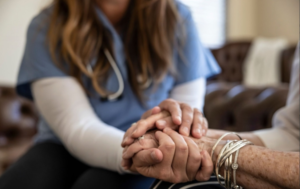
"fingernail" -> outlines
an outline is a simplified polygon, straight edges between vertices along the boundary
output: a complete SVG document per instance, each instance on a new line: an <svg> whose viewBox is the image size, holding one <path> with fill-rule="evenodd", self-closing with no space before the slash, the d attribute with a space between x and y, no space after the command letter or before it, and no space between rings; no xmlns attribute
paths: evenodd
<svg viewBox="0 0 300 189"><path fill-rule="evenodd" d="M162 120L158 120L157 123L159 126L165 126L166 125L166 121Z"/></svg>
<svg viewBox="0 0 300 189"><path fill-rule="evenodd" d="M188 137L189 133L189 129L186 127L185 128L184 126L183 131Z"/></svg>
<svg viewBox="0 0 300 189"><path fill-rule="evenodd" d="M133 135L138 131L136 130L134 130L132 134Z"/></svg>
<svg viewBox="0 0 300 189"><path fill-rule="evenodd" d="M204 135L206 134L206 130L204 128L202 131L203 136Z"/></svg>
<svg viewBox="0 0 300 189"><path fill-rule="evenodd" d="M201 138L202 136L202 134L201 129L197 129L196 131L197 135L198 133Z"/></svg>
<svg viewBox="0 0 300 189"><path fill-rule="evenodd" d="M124 145L128 145L129 141L129 140L128 136L124 141Z"/></svg>
<svg viewBox="0 0 300 189"><path fill-rule="evenodd" d="M199 129L197 129L196 132L200 134L201 134L201 130Z"/></svg>
<svg viewBox="0 0 300 189"><path fill-rule="evenodd" d="M178 116L176 118L181 124L181 118L182 117Z"/></svg>
<svg viewBox="0 0 300 189"><path fill-rule="evenodd" d="M204 121L202 116L199 118L201 123Z"/></svg>

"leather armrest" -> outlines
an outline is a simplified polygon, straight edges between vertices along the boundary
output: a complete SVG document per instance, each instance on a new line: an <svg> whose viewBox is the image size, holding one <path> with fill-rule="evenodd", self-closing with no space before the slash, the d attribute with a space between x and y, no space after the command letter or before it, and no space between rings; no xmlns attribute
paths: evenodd
<svg viewBox="0 0 300 189"><path fill-rule="evenodd" d="M276 87L258 87L260 88L247 87L243 85L233 85L229 83L215 84L217 83L210 83L207 87L207 92L205 102L204 113L209 123L209 128L236 131L247 131L271 127L271 123L272 117L277 110L285 105L288 92L288 85L284 85ZM214 91L209 89L214 88ZM209 85L215 85L212 87ZM218 88L214 87L218 86Z"/></svg>

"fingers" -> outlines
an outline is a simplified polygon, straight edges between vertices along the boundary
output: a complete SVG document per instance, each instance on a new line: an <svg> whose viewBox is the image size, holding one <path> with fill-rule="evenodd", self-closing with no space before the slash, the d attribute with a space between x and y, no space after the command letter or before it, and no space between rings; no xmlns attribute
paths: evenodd
<svg viewBox="0 0 300 189"><path fill-rule="evenodd" d="M175 177L173 182L177 183L181 182L185 182L189 180L187 175L186 172L187 158L188 160L189 151L188 146L183 137L175 131L174 131L169 128L167 128L163 131L171 137L175 144L175 154L173 160L172 166Z"/></svg>
<svg viewBox="0 0 300 189"><path fill-rule="evenodd" d="M157 126L155 127L161 130L166 129L164 128L168 127L174 130L177 130L179 126L174 124L172 119L170 116L166 117L157 121L156 121L155 125Z"/></svg>
<svg viewBox="0 0 300 189"><path fill-rule="evenodd" d="M134 124L126 131L122 144L121 143L122 147L123 147L127 146L133 143L135 139L143 135L149 130L155 128L155 123L156 121L165 117L169 116L169 113L165 111L162 112L151 116L146 119L143 119Z"/></svg>
<svg viewBox="0 0 300 189"><path fill-rule="evenodd" d="M158 146L156 142L152 139L141 139L134 143L124 149L122 158L125 159L129 159L133 157L134 155L135 154L144 149L155 148L159 147Z"/></svg>
<svg viewBox="0 0 300 189"><path fill-rule="evenodd" d="M130 136L132 133L136 128L136 123L133 123L130 127L125 133L123 137L123 141L122 141L121 145L123 148L128 145L132 144L134 142L134 138L130 137Z"/></svg>
<svg viewBox="0 0 300 189"><path fill-rule="evenodd" d="M158 142L156 139L154 135L154 131L152 131L145 134L143 139L136 139L134 143L128 146L127 145L123 151L122 159L122 163L121 164L123 168L128 169L130 168L132 164L132 160L131 158L137 153L142 150L152 148L157 148L158 146Z"/></svg>
<svg viewBox="0 0 300 189"><path fill-rule="evenodd" d="M156 114L161 112L161 111L160 107L157 106L147 111L142 115L141 119L145 119L151 116L152 115Z"/></svg>
<svg viewBox="0 0 300 189"><path fill-rule="evenodd" d="M211 158L207 151L205 151L205 150L201 152L202 157L201 168L197 173L196 178L197 181L205 181L209 180L211 175L213 172L213 163Z"/></svg>
<svg viewBox="0 0 300 189"><path fill-rule="evenodd" d="M204 135L206 135L208 130L208 122L206 118L204 117L203 116L203 121L204 129L202 133Z"/></svg>
<svg viewBox="0 0 300 189"><path fill-rule="evenodd" d="M134 165L137 167L147 167L152 166L156 164L161 162L163 159L163 155L161 151L159 149L155 148L151 148L149 149L143 150L137 153L133 159L134 159Z"/></svg>
<svg viewBox="0 0 300 189"><path fill-rule="evenodd" d="M143 135L148 131L154 128L155 128L155 122L158 120L166 117L169 116L169 113L165 111L162 112L154 115L153 115L148 118L147 119L138 121L136 125L135 129L132 134L131 136L134 138L137 138Z"/></svg>
<svg viewBox="0 0 300 189"><path fill-rule="evenodd" d="M191 132L193 137L198 138L202 138L200 137L205 136L207 129L207 124L206 126L204 120L206 119L204 118L202 113L196 108L194 108L194 118L192 128L192 132Z"/></svg>
<svg viewBox="0 0 300 189"><path fill-rule="evenodd" d="M171 138L166 134L160 131L157 131L155 134L156 137L159 142L159 146L158 149L163 153L163 157L164 157L162 162L161 163L161 168L167 170L171 168L172 166L173 159L175 152L175 144Z"/></svg>
<svg viewBox="0 0 300 189"><path fill-rule="evenodd" d="M189 136L190 134L190 132L191 126L193 122L193 118L194 114L193 113L193 109L188 105L184 103L181 103L180 105L182 112L182 123L179 129L179 133L185 136Z"/></svg>
<svg viewBox="0 0 300 189"><path fill-rule="evenodd" d="M166 110L166 111L170 112L171 115L173 120L174 124L179 125L181 125L182 121L182 115L180 105L177 101L170 99L166 99L168 100L164 100L161 104L160 102L159 106L162 110Z"/></svg>
<svg viewBox="0 0 300 189"><path fill-rule="evenodd" d="M169 181L170 182L174 176L173 172L172 171L172 166L173 158L175 151L175 144L171 138L166 134L158 130L155 134L156 138L159 142L159 146L158 149L150 149L141 151L134 156L133 159L133 171L134 169L138 172L143 175L149 177L157 178L165 181ZM160 163L158 164L153 165L153 162L157 162L160 161ZM154 152L152 151L150 153L150 150L155 150Z"/></svg>
<svg viewBox="0 0 300 189"><path fill-rule="evenodd" d="M190 138L188 137L184 137L185 140L187 144L189 149L189 153L188 158L186 169L187 175L189 179L190 180L194 180L201 164L201 154L200 154L198 145Z"/></svg>

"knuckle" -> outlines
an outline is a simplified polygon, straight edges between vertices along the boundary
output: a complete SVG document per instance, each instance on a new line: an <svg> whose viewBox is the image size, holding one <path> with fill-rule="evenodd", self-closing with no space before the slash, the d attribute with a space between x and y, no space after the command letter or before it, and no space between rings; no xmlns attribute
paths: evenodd
<svg viewBox="0 0 300 189"><path fill-rule="evenodd" d="M197 163L201 162L201 158L200 154L196 153L195 153L190 156L190 160L193 164L197 164Z"/></svg>
<svg viewBox="0 0 300 189"><path fill-rule="evenodd" d="M175 148L175 144L172 140L172 142L169 142L164 145L164 148L169 151L174 149Z"/></svg>
<svg viewBox="0 0 300 189"><path fill-rule="evenodd" d="M169 98L165 100L160 104L167 103L171 103L171 104L176 102L172 99Z"/></svg>
<svg viewBox="0 0 300 189"><path fill-rule="evenodd" d="M190 112L193 112L193 110L191 106L185 103L180 104L183 106L181 107Z"/></svg>
<svg viewBox="0 0 300 189"><path fill-rule="evenodd" d="M192 116L190 115L189 115L185 116L185 118L183 119L183 123L187 124L191 124L193 119L192 120Z"/></svg>
<svg viewBox="0 0 300 189"><path fill-rule="evenodd" d="M137 128L139 126L146 125L147 124L147 120L141 120L137 122Z"/></svg>
<svg viewBox="0 0 300 189"><path fill-rule="evenodd" d="M173 100L169 102L171 104L169 105L176 106L177 106L177 102L176 102Z"/></svg>
<svg viewBox="0 0 300 189"><path fill-rule="evenodd" d="M194 107L194 112L199 115L202 116L203 115L201 111L199 109L195 108Z"/></svg>
<svg viewBox="0 0 300 189"><path fill-rule="evenodd" d="M176 149L177 150L180 152L187 152L188 151L188 147L187 144L183 144L185 143L178 145Z"/></svg>

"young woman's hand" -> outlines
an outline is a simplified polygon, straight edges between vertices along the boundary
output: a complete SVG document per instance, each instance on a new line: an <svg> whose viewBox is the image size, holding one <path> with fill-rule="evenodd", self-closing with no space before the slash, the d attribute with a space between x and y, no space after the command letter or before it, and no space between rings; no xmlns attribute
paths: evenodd
<svg viewBox="0 0 300 189"><path fill-rule="evenodd" d="M154 130L147 132L143 137L142 139L136 139L133 144L129 145L124 148L122 158L123 158L122 163L123 168L127 170L129 170L133 172L136 172L136 168L135 170L133 166L132 168L132 157L139 152L146 149L154 149L158 148L159 144L159 143L155 136L155 132L158 130ZM155 153L155 158L153 164L162 161L163 156L160 150L157 149Z"/></svg>
<svg viewBox="0 0 300 189"><path fill-rule="evenodd" d="M134 155L132 163L129 169L132 171L137 172L145 176L152 177L163 180L168 182L177 183L191 181L196 179L200 181L208 180L210 177L213 169L213 165L210 157L206 151L201 151L197 145L192 138L183 136L172 130L167 128L164 132L156 131L154 136L157 138L156 145L154 141L152 148L148 148L152 145L147 145L148 149L140 150ZM138 148L142 149L139 142L135 142L134 144L128 147L127 151L125 156L130 154L133 150ZM199 168L201 164L201 170Z"/></svg>
<svg viewBox="0 0 300 189"><path fill-rule="evenodd" d="M205 136L208 128L208 124L202 113L197 109L193 109L188 105L184 103L180 103L176 101L171 99L166 99L168 100L163 101L160 105L144 113L141 120L145 120L146 119L162 112L168 112L171 116L165 116L155 120L155 122L141 121L132 125L131 129L128 129L124 136L124 139L122 143L123 147L130 145L135 139L143 135L149 130L156 128L162 130L168 126L174 130L178 130L183 136L187 136L191 135L196 138L200 138L203 136Z"/></svg>

